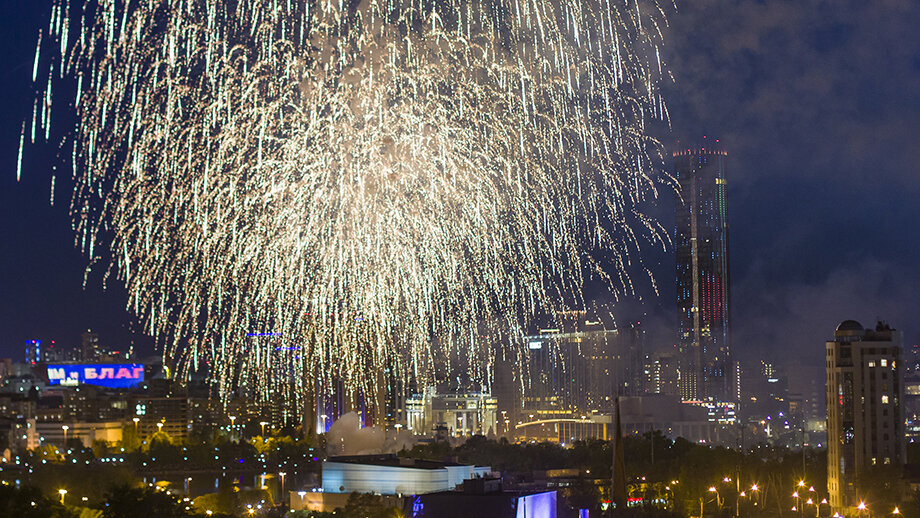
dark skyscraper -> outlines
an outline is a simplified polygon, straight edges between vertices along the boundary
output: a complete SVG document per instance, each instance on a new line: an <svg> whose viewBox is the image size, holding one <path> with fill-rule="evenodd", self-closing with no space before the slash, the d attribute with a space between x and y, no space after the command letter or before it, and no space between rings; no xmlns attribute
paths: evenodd
<svg viewBox="0 0 920 518"><path fill-rule="evenodd" d="M100 351L98 334L88 329L87 331L81 334L81 351L82 355L81 359L85 361L91 361L96 359L99 355Z"/></svg>
<svg viewBox="0 0 920 518"><path fill-rule="evenodd" d="M676 205L676 230L675 234L677 298L679 313L679 341L680 395L685 400L691 401L712 398L718 401L737 401L737 379L731 356L730 323L730 287L728 245L728 227L725 196L726 188L724 165L726 153L720 149L696 148L674 152L674 157L680 197Z"/></svg>

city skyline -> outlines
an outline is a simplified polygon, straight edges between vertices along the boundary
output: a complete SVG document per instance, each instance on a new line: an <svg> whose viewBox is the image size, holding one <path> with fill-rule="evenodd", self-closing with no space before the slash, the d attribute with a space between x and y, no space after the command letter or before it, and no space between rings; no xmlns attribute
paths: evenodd
<svg viewBox="0 0 920 518"><path fill-rule="evenodd" d="M0 2L0 94L7 103L0 123L0 508L22 516L306 517L356 516L438 518L476 514L519 518L868 516L920 516L920 177L915 156L920 125L920 5L906 0L817 2L745 0L590 0L166 1L46 0L22 5Z"/></svg>

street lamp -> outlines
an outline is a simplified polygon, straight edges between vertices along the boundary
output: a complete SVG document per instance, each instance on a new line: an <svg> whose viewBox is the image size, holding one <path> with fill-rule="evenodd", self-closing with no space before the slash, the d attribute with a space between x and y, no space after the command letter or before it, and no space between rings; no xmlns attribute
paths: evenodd
<svg viewBox="0 0 920 518"><path fill-rule="evenodd" d="M62 427L64 438L64 448L66 448L67 438L67 431L68 431L70 427L67 425L62 425Z"/></svg>
<svg viewBox="0 0 920 518"><path fill-rule="evenodd" d="M281 479L281 497L283 500L284 496L284 478L286 474L286 472L279 472L279 475Z"/></svg>
<svg viewBox="0 0 920 518"><path fill-rule="evenodd" d="M64 502L65 496L67 494L67 490L62 488L63 489L59 489L58 492L60 495L61 503L63 506Z"/></svg>
<svg viewBox="0 0 920 518"><path fill-rule="evenodd" d="M269 424L268 422L264 421L260 421L259 423L261 427L261 434L263 437L264 439L264 429L267 424Z"/></svg>
<svg viewBox="0 0 920 518"><path fill-rule="evenodd" d="M236 416L231 415L229 418L231 422L230 431L230 435L231 441L233 440L234 436L233 429L235 424Z"/></svg>
<svg viewBox="0 0 920 518"><path fill-rule="evenodd" d="M827 505L828 503L826 498L822 498L822 500L821 501L816 503L816 518L820 518L820 514L821 506L823 505Z"/></svg>
<svg viewBox="0 0 920 518"><path fill-rule="evenodd" d="M898 507L896 506L892 513L894 515L900 515L901 513Z"/></svg>
<svg viewBox="0 0 920 518"><path fill-rule="evenodd" d="M157 422L156 424L158 428L158 433L162 431L162 428L164 424L161 420L161 422Z"/></svg>
<svg viewBox="0 0 920 518"><path fill-rule="evenodd" d="M715 493L716 497L716 502L719 509L721 511L723 504L721 499L720 494L715 486L712 486L707 490L711 493Z"/></svg>

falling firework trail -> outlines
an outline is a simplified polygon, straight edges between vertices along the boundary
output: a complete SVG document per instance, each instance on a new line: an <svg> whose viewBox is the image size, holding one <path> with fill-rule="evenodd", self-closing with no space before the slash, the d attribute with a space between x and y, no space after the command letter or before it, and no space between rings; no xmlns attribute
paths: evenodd
<svg viewBox="0 0 920 518"><path fill-rule="evenodd" d="M182 378L205 362L223 397L242 384L260 398L298 400L314 386L341 382L350 394L374 395L383 369L422 384L435 379L436 365L449 358L470 358L471 369L483 369L491 347L477 337L484 323L513 337L536 315L581 302L581 289L587 277L603 279L618 296L631 291L630 262L640 247L664 245L667 235L640 207L663 183L651 166L660 158L660 146L644 132L648 120L668 118L658 92L661 9L651 0L377 0L296 2L288 0L102 0L84 3L55 0L48 27L40 33L32 78L48 70L48 83L37 95L32 122L49 132L54 73L74 79L78 125L72 138L75 188L72 205L78 244L95 264L101 242L113 255L109 269L127 284L130 309L140 316Z"/></svg>

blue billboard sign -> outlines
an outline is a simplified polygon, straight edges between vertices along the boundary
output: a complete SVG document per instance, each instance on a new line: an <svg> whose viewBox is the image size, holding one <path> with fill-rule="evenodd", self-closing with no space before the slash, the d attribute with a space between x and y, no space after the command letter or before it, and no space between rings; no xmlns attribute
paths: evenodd
<svg viewBox="0 0 920 518"><path fill-rule="evenodd" d="M86 384L112 388L131 388L144 381L144 364L59 364L57 365L49 365L47 369L49 385L74 386L81 384Z"/></svg>

